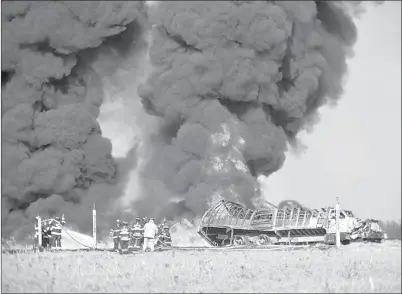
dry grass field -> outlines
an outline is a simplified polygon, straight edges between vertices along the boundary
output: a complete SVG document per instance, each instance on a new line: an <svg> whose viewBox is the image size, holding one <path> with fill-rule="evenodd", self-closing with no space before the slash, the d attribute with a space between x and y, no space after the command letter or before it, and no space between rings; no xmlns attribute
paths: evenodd
<svg viewBox="0 0 402 294"><path fill-rule="evenodd" d="M324 251L315 250L283 251L174 251L138 253L127 255L109 252L66 252L50 253L2 255L2 292L57 292L61 293L74 292L128 292L132 293L157 292L319 292L388 292L401 293L401 242L388 242L384 244L354 244L338 249L334 248Z"/></svg>

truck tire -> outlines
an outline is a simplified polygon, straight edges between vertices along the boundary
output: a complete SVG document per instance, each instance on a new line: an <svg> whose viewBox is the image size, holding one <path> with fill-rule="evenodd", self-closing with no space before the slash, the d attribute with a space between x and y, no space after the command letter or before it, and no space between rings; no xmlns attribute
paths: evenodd
<svg viewBox="0 0 402 294"><path fill-rule="evenodd" d="M247 241L246 243L246 238L243 236L235 236L233 240L233 244L236 246L241 246L246 245Z"/></svg>
<svg viewBox="0 0 402 294"><path fill-rule="evenodd" d="M271 242L270 238L267 235L263 234L262 234L257 237L256 243L258 246L262 246L269 245Z"/></svg>

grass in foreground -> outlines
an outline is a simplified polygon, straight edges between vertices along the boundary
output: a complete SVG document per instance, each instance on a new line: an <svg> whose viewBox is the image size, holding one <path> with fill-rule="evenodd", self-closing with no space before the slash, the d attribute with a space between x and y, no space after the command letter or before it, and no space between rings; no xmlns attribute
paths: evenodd
<svg viewBox="0 0 402 294"><path fill-rule="evenodd" d="M388 292L401 293L401 247L399 242L397 245L380 244L354 245L346 246L339 250L316 251L185 251L150 252L127 255L103 252L73 253L54 253L2 255L2 292L119 292L143 293L148 292L298 292Z"/></svg>

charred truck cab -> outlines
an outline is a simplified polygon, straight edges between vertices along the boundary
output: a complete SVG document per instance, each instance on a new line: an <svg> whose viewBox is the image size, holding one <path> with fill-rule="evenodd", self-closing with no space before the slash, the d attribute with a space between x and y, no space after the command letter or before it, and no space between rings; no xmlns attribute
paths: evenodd
<svg viewBox="0 0 402 294"><path fill-rule="evenodd" d="M286 207L280 209L269 202L265 201L254 210L248 208L241 204L225 200L220 200L204 214L198 229L198 234L212 246L240 246L251 245L262 246L272 244L311 244L318 243L335 244L335 231L336 227L335 218L335 208L331 207L311 210L302 208ZM344 245L350 242L350 235L356 226L357 220L354 216L351 211L341 210L340 215L340 223L341 241Z"/></svg>

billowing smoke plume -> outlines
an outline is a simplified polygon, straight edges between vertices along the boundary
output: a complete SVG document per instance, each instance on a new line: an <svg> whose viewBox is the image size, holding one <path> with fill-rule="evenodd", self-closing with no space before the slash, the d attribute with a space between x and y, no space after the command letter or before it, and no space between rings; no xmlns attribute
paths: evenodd
<svg viewBox="0 0 402 294"><path fill-rule="evenodd" d="M282 209L286 207L290 208L294 208L309 209L298 202L299 201L293 200L283 200L279 202L277 206L280 209Z"/></svg>
<svg viewBox="0 0 402 294"><path fill-rule="evenodd" d="M336 1L225 1L201 2L197 1L179 2L161 1L153 15L152 44L150 55L154 70L145 84L139 86L139 93L148 112L164 119L166 125L154 142L153 156L143 171L144 185L144 197L136 203L138 209L148 214L186 217L201 214L213 200L220 197L241 202L251 206L261 197L257 185L256 177L261 174L267 176L276 171L283 165L288 143L294 143L298 132L318 121L317 109L324 104L335 103L340 98L347 68L346 60L351 54L357 35L353 15L361 11L359 2L347 3Z"/></svg>
<svg viewBox="0 0 402 294"><path fill-rule="evenodd" d="M145 50L146 10L143 2L136 1L118 2L67 2L57 1L19 2L2 2L2 220L3 236L14 234L20 235L27 231L32 232L34 217L39 213L43 218L64 212L68 221L87 229L92 227L91 215L92 203L96 202L99 217L99 230L109 226L115 199L123 193L125 177L135 165L136 154L134 148L125 159L114 160L111 155L112 143L103 137L97 119L103 99L102 78L115 72L128 56Z"/></svg>
<svg viewBox="0 0 402 294"><path fill-rule="evenodd" d="M115 73L132 65L126 63L136 54L141 61L146 48L147 12L143 1L116 2L16 2L2 2L2 235L32 233L34 217L39 214L43 217L64 213L68 222L78 225L83 232L91 229L91 208L95 201L98 213L98 230L109 228L116 216L125 218L115 200L128 193L125 182L133 169L140 169L142 197L134 202L133 210L147 216L192 217L203 212L212 200L221 197L240 201L250 206L260 198L256 177L273 173L283 165L287 143L294 143L296 134L305 127L317 121L316 110L326 103L334 103L341 96L343 80L346 70L346 60L356 39L356 30L351 15L361 12L359 1L345 2L232 1L218 2L160 2L153 11L152 46L149 53L154 71L139 89L144 108L164 124L156 133L141 130L148 135L141 145L141 154L146 151L144 168L138 166L136 144L125 158L113 159L111 155L112 143L102 136L97 119L111 77L119 79L115 86L120 87L122 83L130 83L129 91L139 81L130 81L129 74L121 75Z"/></svg>

